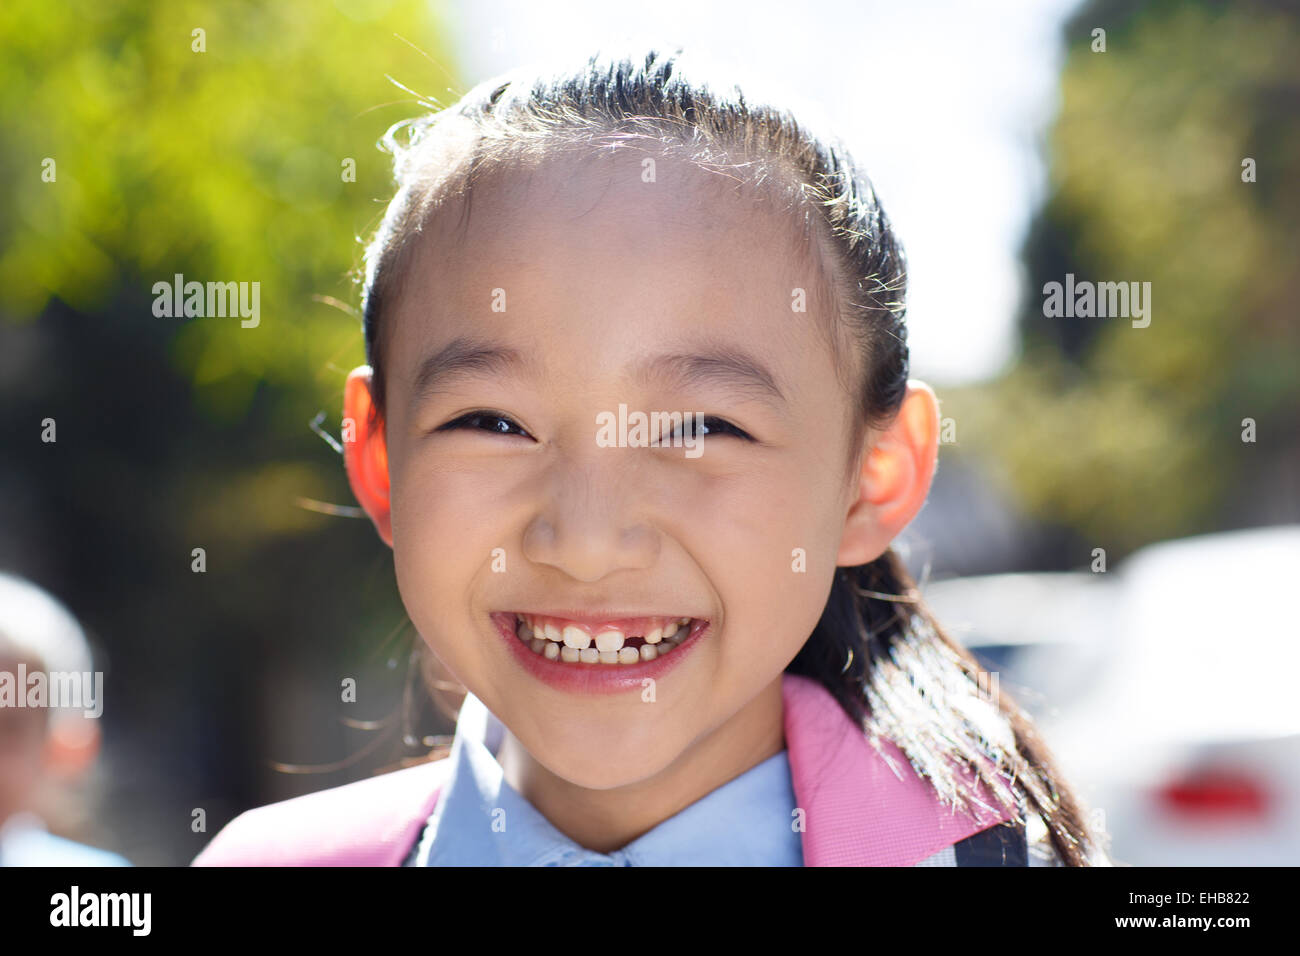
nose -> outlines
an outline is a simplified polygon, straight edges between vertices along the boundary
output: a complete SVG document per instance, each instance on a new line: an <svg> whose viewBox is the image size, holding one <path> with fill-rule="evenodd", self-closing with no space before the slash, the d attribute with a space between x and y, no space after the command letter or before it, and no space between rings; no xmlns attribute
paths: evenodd
<svg viewBox="0 0 1300 956"><path fill-rule="evenodd" d="M646 569L653 565L660 550L660 534L641 517L636 505L644 496L638 493L638 474L631 462L595 461L588 459L582 462L557 462L542 485L544 497L535 516L529 522L523 537L523 553L529 561L555 567L578 581L593 583L616 571ZM626 456L627 449L601 449L602 457L619 454Z"/></svg>

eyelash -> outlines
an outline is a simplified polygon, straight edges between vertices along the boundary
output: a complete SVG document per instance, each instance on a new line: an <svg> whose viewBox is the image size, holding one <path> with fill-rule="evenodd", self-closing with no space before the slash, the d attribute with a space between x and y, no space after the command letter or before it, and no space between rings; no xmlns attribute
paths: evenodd
<svg viewBox="0 0 1300 956"><path fill-rule="evenodd" d="M472 420L485 418L508 422L516 428L526 437L531 437L509 417L497 412L486 410L477 410L461 416L435 429L437 432L463 429L468 427ZM511 434L508 432L503 432L499 429L473 429L477 430L492 431L498 434Z"/></svg>
<svg viewBox="0 0 1300 956"><path fill-rule="evenodd" d="M487 429L481 428L475 429L469 424L476 419L487 419L508 422L524 437L531 437L509 417L498 412L487 410L477 410L461 416L435 429L436 432L466 429L488 431L503 435L514 433L495 428ZM723 419L712 416L705 416L703 420L707 435L717 433L718 437L727 434L749 441L753 441L752 437L738 427ZM722 426L726 431L710 427L710 423Z"/></svg>

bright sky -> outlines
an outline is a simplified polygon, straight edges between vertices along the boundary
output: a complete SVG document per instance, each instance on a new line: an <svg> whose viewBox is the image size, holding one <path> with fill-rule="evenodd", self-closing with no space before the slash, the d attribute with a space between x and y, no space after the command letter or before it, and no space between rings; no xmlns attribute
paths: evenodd
<svg viewBox="0 0 1300 956"><path fill-rule="evenodd" d="M909 323L914 375L944 386L992 378L1015 356L1014 317L1020 294L1018 251L1034 207L1041 201L1045 175L1037 148L1057 104L1056 77L1064 53L1059 28L1079 0L935 0L907 3L872 0L813 0L776 4L755 0L658 0L653 4L576 0L560 4L521 0L453 0L444 8L466 86L545 55L584 57L601 45L631 37L669 42L737 67L736 80L743 88L772 89L800 115L810 110L842 137L865 167L905 245L910 262Z"/></svg>

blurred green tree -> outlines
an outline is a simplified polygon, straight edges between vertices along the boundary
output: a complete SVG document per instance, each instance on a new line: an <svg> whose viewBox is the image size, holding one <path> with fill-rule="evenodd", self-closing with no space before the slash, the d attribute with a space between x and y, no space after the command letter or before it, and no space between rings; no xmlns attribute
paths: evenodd
<svg viewBox="0 0 1300 956"><path fill-rule="evenodd" d="M1049 138L1050 194L1025 243L1028 279L1020 322L1024 351L997 386L947 392L944 412L964 423L961 453L992 456L1032 515L1061 523L1091 542L1125 552L1155 539L1300 518L1300 183L1300 22L1293 4L1104 1L1087 3L1068 24L1060 109ZM1068 272L1081 281L1151 282L1151 325L1138 329L1126 318L1046 318L1044 284L1063 281ZM1106 52L1093 52L1092 30L1106 29ZM1257 442L1243 442L1243 419L1256 422ZM1244 160L1255 160L1256 182L1243 182Z"/></svg>
<svg viewBox="0 0 1300 956"><path fill-rule="evenodd" d="M401 610L388 553L368 523L313 511L312 501L352 505L340 458L308 425L324 410L324 428L337 433L345 372L365 359L351 274L360 262L361 245L392 194L391 159L375 147L388 125L424 111L420 97L447 103L459 93L438 8L421 0L118 3L5 0L0 10L0 397L0 565L34 578L67 601L106 652L112 823L135 862L186 863L207 837L158 820L189 820L189 807L206 806L217 826L231 810L345 781L277 775L263 761L330 764L372 739L340 729L339 678L361 679L356 718L380 719L405 668ZM260 323L249 329L236 317L160 317L153 314L153 286L180 274L188 281L260 283ZM40 441L44 419L57 421L57 443ZM204 547L208 569L193 573L191 552Z"/></svg>
<svg viewBox="0 0 1300 956"><path fill-rule="evenodd" d="M194 385L198 406L221 421L237 421L247 413L258 382L310 389L336 381L328 369L356 356L357 328L312 297L318 293L354 301L346 273L358 260L357 236L371 227L391 190L388 158L374 147L384 128L420 106L385 77L386 73L415 88L455 85L440 51L426 43L440 32L425 2L362 2L49 4L33 0L12 0L0 9L0 104L6 132L0 151L6 216L0 222L0 307L9 321L32 321L53 296L85 315L101 314L123 284L144 290L181 272L190 280L260 281L263 322L254 330L220 319L158 319L153 325L170 340L174 364ZM41 180L45 159L55 161L55 182ZM355 164L354 182L344 178L348 162Z"/></svg>

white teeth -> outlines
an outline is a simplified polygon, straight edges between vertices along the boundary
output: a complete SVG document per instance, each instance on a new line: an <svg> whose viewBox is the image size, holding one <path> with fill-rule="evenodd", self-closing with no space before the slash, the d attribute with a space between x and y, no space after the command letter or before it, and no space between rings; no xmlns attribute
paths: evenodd
<svg viewBox="0 0 1300 956"><path fill-rule="evenodd" d="M565 627L563 633L563 642L566 646L582 650L590 647L592 638L591 635L576 626L571 625Z"/></svg>
<svg viewBox="0 0 1300 956"><path fill-rule="evenodd" d="M689 636L692 618L675 619L664 628L654 627L644 635L643 642L637 646L627 646L628 637L621 631L613 628L602 631L594 637L577 625L567 625L562 629L551 623L533 624L521 615L516 615L516 634L533 652L550 660L571 663L631 664L654 660L671 652Z"/></svg>
<svg viewBox="0 0 1300 956"><path fill-rule="evenodd" d="M595 640L597 649L602 652L616 652L623 648L625 641L624 635L620 631L614 630L607 630L596 635Z"/></svg>

